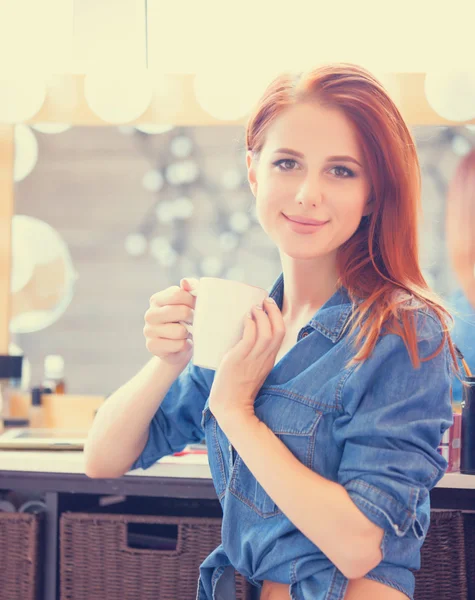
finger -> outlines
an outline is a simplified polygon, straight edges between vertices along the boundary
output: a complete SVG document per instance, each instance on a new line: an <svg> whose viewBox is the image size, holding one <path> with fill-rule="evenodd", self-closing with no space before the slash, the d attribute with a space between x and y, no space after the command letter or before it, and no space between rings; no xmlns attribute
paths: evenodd
<svg viewBox="0 0 475 600"><path fill-rule="evenodd" d="M285 335L285 324L280 310L276 303L269 296L264 302L264 308L268 315L272 330L273 339L277 341L280 345Z"/></svg>
<svg viewBox="0 0 475 600"><path fill-rule="evenodd" d="M169 323L165 324L162 324L158 327L145 324L143 331L145 338L159 338L171 340L176 340L187 339L190 335L187 330L183 325L176 323Z"/></svg>
<svg viewBox="0 0 475 600"><path fill-rule="evenodd" d="M241 339L235 347L238 358L244 358L248 356L254 346L256 340L257 334L257 329L251 312L246 315L244 322L244 326L243 333Z"/></svg>
<svg viewBox="0 0 475 600"><path fill-rule="evenodd" d="M161 339L147 338L146 343L146 347L148 351L157 356L166 356L173 353L177 352L181 352L185 350L190 347L190 340L171 340Z"/></svg>
<svg viewBox="0 0 475 600"><path fill-rule="evenodd" d="M194 315L194 310L188 306L182 305L179 306L175 305L166 305L168 306L152 307L146 311L144 318L146 324L153 325L158 325L166 323L177 323L180 321L184 321L191 324L193 323Z"/></svg>
<svg viewBox="0 0 475 600"><path fill-rule="evenodd" d="M256 324L256 328L257 332L256 337L256 342L252 350L253 355L260 355L272 348L273 335L270 321L266 312L259 306L254 306L252 310Z"/></svg>
<svg viewBox="0 0 475 600"><path fill-rule="evenodd" d="M184 290L190 293L195 297L197 296L198 292L199 284L199 280L195 278L183 278L180 282L180 287Z"/></svg>
<svg viewBox="0 0 475 600"><path fill-rule="evenodd" d="M195 305L195 298L189 293L177 286L172 286L151 296L150 301L150 306L163 306L177 304L181 304L189 306L194 309Z"/></svg>

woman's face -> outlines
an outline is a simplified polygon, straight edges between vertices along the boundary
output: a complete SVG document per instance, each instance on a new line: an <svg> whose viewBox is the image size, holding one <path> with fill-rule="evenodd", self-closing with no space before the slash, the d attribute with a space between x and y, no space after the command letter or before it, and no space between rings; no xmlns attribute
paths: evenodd
<svg viewBox="0 0 475 600"><path fill-rule="evenodd" d="M322 107L316 103L294 105L279 115L267 131L265 142L258 160L252 160L252 153L248 152L247 159L249 184L256 199L257 216L262 227L282 252L294 258L315 258L333 253L354 234L363 216L370 213L371 209L366 205L371 187L354 127L341 111ZM296 225L286 217L303 217L320 221L325 224L317 226Z"/></svg>

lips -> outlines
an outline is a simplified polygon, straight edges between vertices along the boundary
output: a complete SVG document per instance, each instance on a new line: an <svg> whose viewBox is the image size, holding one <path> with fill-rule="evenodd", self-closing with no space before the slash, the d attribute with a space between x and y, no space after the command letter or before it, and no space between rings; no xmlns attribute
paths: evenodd
<svg viewBox="0 0 475 600"><path fill-rule="evenodd" d="M284 213L284 217L293 222L302 224L311 225L322 225L326 223L328 222L326 221L319 221L317 220L304 217L297 216L291 215L285 215Z"/></svg>

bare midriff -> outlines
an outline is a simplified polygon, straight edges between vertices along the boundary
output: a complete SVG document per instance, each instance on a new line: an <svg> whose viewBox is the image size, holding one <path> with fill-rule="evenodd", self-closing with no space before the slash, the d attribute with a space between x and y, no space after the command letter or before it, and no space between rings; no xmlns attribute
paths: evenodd
<svg viewBox="0 0 475 600"><path fill-rule="evenodd" d="M409 600L407 595L396 589L376 581L364 578L350 580L343 600L360 600L364 598L364 600ZM260 600L290 600L289 588L288 584L273 582L265 580L263 584L260 597Z"/></svg>
<svg viewBox="0 0 475 600"><path fill-rule="evenodd" d="M291 587L287 584L280 583L264 580L262 588L260 598L259 600L290 600L289 587Z"/></svg>

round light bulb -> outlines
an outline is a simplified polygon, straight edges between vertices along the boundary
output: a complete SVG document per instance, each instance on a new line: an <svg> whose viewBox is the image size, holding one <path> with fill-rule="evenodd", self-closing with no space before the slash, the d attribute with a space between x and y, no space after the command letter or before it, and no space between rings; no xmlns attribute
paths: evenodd
<svg viewBox="0 0 475 600"><path fill-rule="evenodd" d="M201 261L201 269L205 276L213 277L219 275L221 271L223 266L222 261L219 257L210 256L205 258Z"/></svg>
<svg viewBox="0 0 475 600"><path fill-rule="evenodd" d="M228 68L217 76L216 70L205 70L197 72L194 81L194 90L197 101L208 114L220 120L236 120L247 116L255 105L268 83L267 77L259 71L253 71L237 67L236 69Z"/></svg>
<svg viewBox="0 0 475 600"><path fill-rule="evenodd" d="M149 191L154 192L160 190L163 186L165 182L163 176L160 171L156 170L157 169L152 169L145 173L143 177L142 182L143 187Z"/></svg>
<svg viewBox="0 0 475 600"><path fill-rule="evenodd" d="M38 143L36 137L28 125L15 125L14 138L14 181L19 182L26 178L33 170L38 160Z"/></svg>
<svg viewBox="0 0 475 600"><path fill-rule="evenodd" d="M460 72L454 71L449 73L441 72L427 72L424 83L425 91L428 102L435 112L447 120L459 122L475 119L475 73L471 72Z"/></svg>
<svg viewBox="0 0 475 600"><path fill-rule="evenodd" d="M462 157L469 153L472 149L472 145L465 137L456 135L453 139L451 144L453 152L458 155Z"/></svg>
<svg viewBox="0 0 475 600"><path fill-rule="evenodd" d="M229 190L233 190L237 189L241 186L243 179L241 173L236 169L229 169L222 174L221 180L223 187Z"/></svg>
<svg viewBox="0 0 475 600"><path fill-rule="evenodd" d="M175 212L172 203L166 201L162 201L158 203L158 204L155 210L156 217L160 223L165 224L170 224L175 218Z"/></svg>
<svg viewBox="0 0 475 600"><path fill-rule="evenodd" d="M57 134L62 133L70 129L72 125L63 123L39 123L32 125L32 128L42 133L49 134Z"/></svg>
<svg viewBox="0 0 475 600"><path fill-rule="evenodd" d="M242 212L235 212L230 216L229 221L230 226L234 231L238 233L242 233L246 232L249 228L250 224L250 218L246 213Z"/></svg>
<svg viewBox="0 0 475 600"><path fill-rule="evenodd" d="M27 74L23 73L17 73L9 75L0 75L0 122L9 123L20 123L28 120L37 114L43 105L46 95L46 86L45 79L38 75Z"/></svg>
<svg viewBox="0 0 475 600"><path fill-rule="evenodd" d="M174 127L174 125L164 124L165 125L145 124L141 124L134 127L140 132L145 133L149 135L153 135L165 133L172 130Z"/></svg>
<svg viewBox="0 0 475 600"><path fill-rule="evenodd" d="M125 248L127 253L132 256L140 256L144 254L146 250L147 246L147 240L143 234L138 233L136 234L130 234L126 237L125 244Z"/></svg>
<svg viewBox="0 0 475 600"><path fill-rule="evenodd" d="M233 250L237 248L239 244L239 238L235 233L231 232L225 232L220 235L219 242L222 250L228 252Z"/></svg>
<svg viewBox="0 0 475 600"><path fill-rule="evenodd" d="M94 113L106 122L115 123L127 123L138 118L147 110L152 98L152 86L149 74L146 70L137 70L132 72L109 72L100 71L87 73L84 80L84 94L89 106Z"/></svg>
<svg viewBox="0 0 475 600"><path fill-rule="evenodd" d="M184 196L176 199L173 202L175 217L179 219L187 219L191 217L194 211L194 206L192 200L189 198Z"/></svg>
<svg viewBox="0 0 475 600"><path fill-rule="evenodd" d="M193 148L193 144L191 139L186 136L182 135L178 136L172 140L170 146L170 150L173 155L178 158L187 158L191 153Z"/></svg>

